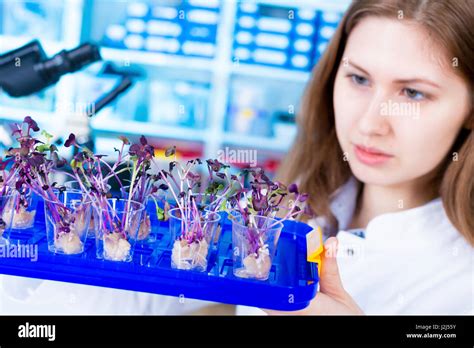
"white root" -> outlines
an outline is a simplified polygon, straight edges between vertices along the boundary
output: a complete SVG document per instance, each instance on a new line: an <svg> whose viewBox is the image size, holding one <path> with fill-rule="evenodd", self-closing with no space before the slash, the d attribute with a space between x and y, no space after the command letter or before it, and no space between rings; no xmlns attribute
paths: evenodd
<svg viewBox="0 0 474 348"><path fill-rule="evenodd" d="M104 235L104 258L109 260L116 261L125 261L129 257L131 248L131 244L118 233L112 233Z"/></svg>
<svg viewBox="0 0 474 348"><path fill-rule="evenodd" d="M137 239L141 241L146 239L149 235L151 232L151 223L149 214L145 214L145 216L141 222L138 232L138 237Z"/></svg>
<svg viewBox="0 0 474 348"><path fill-rule="evenodd" d="M172 255L172 267L180 269L189 270L199 268L197 269L206 270L207 268L207 257L208 253L209 245L205 239L200 241L189 244L185 239L181 240L176 240L173 246Z"/></svg>
<svg viewBox="0 0 474 348"><path fill-rule="evenodd" d="M240 272L236 272L238 276L244 278L251 278L260 279L264 280L268 278L272 263L269 253L268 246L266 245L258 250L258 257L256 253L251 254L244 258L243 262L244 268Z"/></svg>
<svg viewBox="0 0 474 348"><path fill-rule="evenodd" d="M54 243L56 250L60 250L66 254L77 254L83 252L83 244L79 238L74 232L64 233L64 232L59 234Z"/></svg>

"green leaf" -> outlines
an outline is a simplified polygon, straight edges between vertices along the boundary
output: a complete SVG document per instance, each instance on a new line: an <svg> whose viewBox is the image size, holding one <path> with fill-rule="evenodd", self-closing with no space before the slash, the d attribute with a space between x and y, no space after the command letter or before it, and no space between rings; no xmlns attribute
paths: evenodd
<svg viewBox="0 0 474 348"><path fill-rule="evenodd" d="M70 163L70 164L72 168L73 169L82 168L83 164L82 162L79 162L74 159L72 159Z"/></svg>
<svg viewBox="0 0 474 348"><path fill-rule="evenodd" d="M163 209L158 206L157 206L156 210L157 216L159 221L163 221L165 218L165 214L164 209Z"/></svg>
<svg viewBox="0 0 474 348"><path fill-rule="evenodd" d="M43 153L49 151L50 147L50 145L46 144L41 144L37 146L36 147L36 151Z"/></svg>
<svg viewBox="0 0 474 348"><path fill-rule="evenodd" d="M49 134L46 130L42 130L41 133L41 135L45 137L48 141L49 142L53 137L53 135Z"/></svg>

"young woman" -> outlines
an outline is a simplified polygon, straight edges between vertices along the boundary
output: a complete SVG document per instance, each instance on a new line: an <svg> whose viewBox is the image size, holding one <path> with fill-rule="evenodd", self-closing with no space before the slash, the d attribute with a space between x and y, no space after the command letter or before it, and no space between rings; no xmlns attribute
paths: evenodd
<svg viewBox="0 0 474 348"><path fill-rule="evenodd" d="M410 0L364 1L360 0L351 5L324 55L315 70L309 85L299 121L299 135L282 167L281 178L284 182L299 181L303 191L310 193L312 206L319 217L309 223L323 226L327 240L319 291L311 305L302 312L308 314L457 314L472 313L474 301L473 285L474 281L474 111L474 2L467 0L446 1ZM338 243L337 262L335 250Z"/></svg>

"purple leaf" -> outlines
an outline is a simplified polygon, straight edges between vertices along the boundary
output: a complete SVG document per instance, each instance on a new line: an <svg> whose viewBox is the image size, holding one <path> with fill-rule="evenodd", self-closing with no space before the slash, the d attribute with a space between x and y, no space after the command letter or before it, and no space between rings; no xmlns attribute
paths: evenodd
<svg viewBox="0 0 474 348"><path fill-rule="evenodd" d="M299 202L303 202L307 201L309 195L307 194L301 194L300 196L299 194L298 200Z"/></svg>
<svg viewBox="0 0 474 348"><path fill-rule="evenodd" d="M31 129L36 132L40 130L40 129L37 124L30 116L26 116L24 119L24 123L27 123L30 129Z"/></svg>
<svg viewBox="0 0 474 348"><path fill-rule="evenodd" d="M129 149L129 153L132 155L138 155L138 154L140 151L140 145L136 144L132 144L134 145L131 145Z"/></svg>
<svg viewBox="0 0 474 348"><path fill-rule="evenodd" d="M212 170L212 171L217 172L220 170L222 165L218 160L213 160L209 159L206 161L208 165Z"/></svg>
<svg viewBox="0 0 474 348"><path fill-rule="evenodd" d="M145 145L144 150L147 155L148 158L154 157L154 152L155 154L154 147L150 145Z"/></svg>
<svg viewBox="0 0 474 348"><path fill-rule="evenodd" d="M15 186L16 190L20 190L23 184L23 181L18 180L15 184Z"/></svg>
<svg viewBox="0 0 474 348"><path fill-rule="evenodd" d="M71 133L66 141L64 145L66 146L64 147L69 147L76 144L75 134Z"/></svg>
<svg viewBox="0 0 474 348"><path fill-rule="evenodd" d="M292 193L298 194L298 188L296 184L294 183L288 186L288 190L291 194Z"/></svg>
<svg viewBox="0 0 474 348"><path fill-rule="evenodd" d="M165 191L168 190L169 186L163 183L159 185L158 189Z"/></svg>
<svg viewBox="0 0 474 348"><path fill-rule="evenodd" d="M199 181L200 180L200 176L199 174L191 173L193 172L188 172L186 177L191 180L195 182Z"/></svg>

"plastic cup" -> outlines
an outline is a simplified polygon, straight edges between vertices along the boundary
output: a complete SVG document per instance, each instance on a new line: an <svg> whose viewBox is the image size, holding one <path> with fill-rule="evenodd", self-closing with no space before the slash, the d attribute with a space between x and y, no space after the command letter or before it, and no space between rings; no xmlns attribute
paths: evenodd
<svg viewBox="0 0 474 348"><path fill-rule="evenodd" d="M81 192L76 190L68 190L64 191L54 190L54 195L44 201L45 210L46 232L49 252L59 254L79 254L83 252L90 222L92 202L84 198Z"/></svg>
<svg viewBox="0 0 474 348"><path fill-rule="evenodd" d="M114 198L107 199L101 204L94 203L94 216L96 243L96 254L97 258L111 261L119 261L128 262L132 260L135 246L137 240L138 232L144 209L144 205L138 202Z"/></svg>
<svg viewBox="0 0 474 348"><path fill-rule="evenodd" d="M17 195L17 193L10 189L6 189L2 187L0 190L0 246L8 245L9 238L11 229L13 216L14 214L13 205Z"/></svg>
<svg viewBox="0 0 474 348"><path fill-rule="evenodd" d="M188 213L184 210L184 218L179 208L174 208L169 211L169 223L172 245L171 267L176 269L187 270L195 270L203 272L207 270L208 263L216 230L219 224L220 217L218 213L206 212L200 213L199 216L187 217Z"/></svg>
<svg viewBox="0 0 474 348"><path fill-rule="evenodd" d="M78 182L74 180L70 180L72 181L65 181L64 186L68 189L78 190L82 192L82 189ZM95 238L95 229L94 218L94 214L91 214L91 218L90 220L87 238ZM109 193L112 187L108 184L106 184L105 191L107 193Z"/></svg>
<svg viewBox="0 0 474 348"><path fill-rule="evenodd" d="M12 208L15 204L15 209L12 220L12 229L17 230L23 230L31 228L34 226L39 196L30 189L28 189L22 196L23 201L20 203L20 194L18 194L15 201L16 205L12 200L10 203Z"/></svg>
<svg viewBox="0 0 474 348"><path fill-rule="evenodd" d="M253 216L253 222L252 227L246 226L240 214L234 214L232 220L232 235L233 257L233 273L236 277L263 280L267 280L269 276L273 260L281 231L283 227L283 223L273 218L262 216Z"/></svg>

